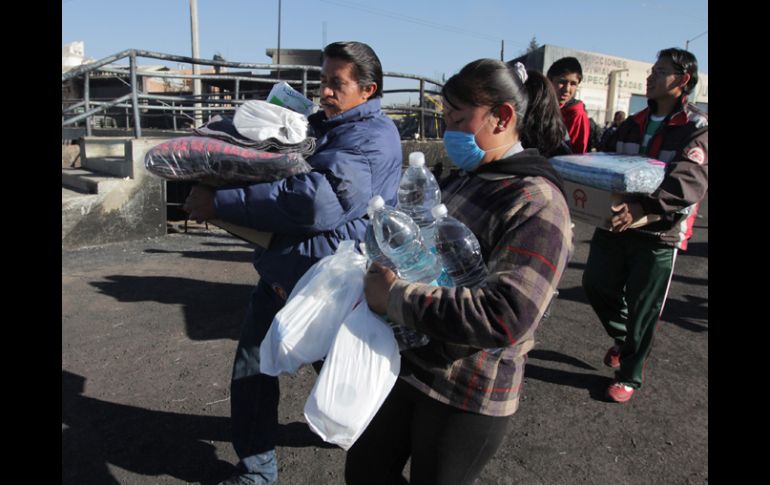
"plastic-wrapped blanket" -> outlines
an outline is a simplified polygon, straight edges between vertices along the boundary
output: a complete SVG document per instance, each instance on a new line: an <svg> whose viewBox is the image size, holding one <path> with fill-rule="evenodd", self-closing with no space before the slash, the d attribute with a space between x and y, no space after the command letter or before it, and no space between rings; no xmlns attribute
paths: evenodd
<svg viewBox="0 0 770 485"><path fill-rule="evenodd" d="M613 192L630 193L650 193L657 189L664 177L665 163L645 156L598 152L581 155L571 155L557 156L549 159L551 163L564 179L596 188Z"/></svg>
<svg viewBox="0 0 770 485"><path fill-rule="evenodd" d="M150 173L169 180L186 180L197 181L215 186L234 183L269 182L312 171L311 167L300 153L275 153L239 146L214 138L191 136L171 139L150 149L145 156L145 167Z"/></svg>

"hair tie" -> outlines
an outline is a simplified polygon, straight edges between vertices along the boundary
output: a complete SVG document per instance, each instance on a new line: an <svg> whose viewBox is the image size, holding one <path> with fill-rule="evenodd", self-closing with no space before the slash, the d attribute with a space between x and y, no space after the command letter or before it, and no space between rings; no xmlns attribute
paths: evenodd
<svg viewBox="0 0 770 485"><path fill-rule="evenodd" d="M525 66L520 62L516 62L513 66L516 72L522 83L522 84L526 83L528 77Z"/></svg>

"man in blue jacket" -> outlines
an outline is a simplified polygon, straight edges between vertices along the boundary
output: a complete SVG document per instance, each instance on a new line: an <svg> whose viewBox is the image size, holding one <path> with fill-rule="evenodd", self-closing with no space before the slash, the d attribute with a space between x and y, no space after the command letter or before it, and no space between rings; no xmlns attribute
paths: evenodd
<svg viewBox="0 0 770 485"><path fill-rule="evenodd" d="M233 431L233 445L240 460L238 464L239 473L223 484L268 484L277 481L277 461L275 451L278 423L279 382L277 378L259 373L259 347L275 315L280 309L299 278L318 260L335 252L341 240L363 240L367 223L364 219L368 201L373 195L382 195L388 205L395 205L401 172L402 156L399 134L393 122L381 111L382 69L378 57L368 45L357 42L336 42L325 47L321 76L320 103L323 111L310 116L311 135L317 136L317 150L308 161L313 168L311 172L275 182L253 184L245 187L214 191L203 187L194 187L184 207L195 220L217 219L275 234L267 249L256 248L253 264L261 277L252 295L236 353L231 384L231 416Z"/></svg>

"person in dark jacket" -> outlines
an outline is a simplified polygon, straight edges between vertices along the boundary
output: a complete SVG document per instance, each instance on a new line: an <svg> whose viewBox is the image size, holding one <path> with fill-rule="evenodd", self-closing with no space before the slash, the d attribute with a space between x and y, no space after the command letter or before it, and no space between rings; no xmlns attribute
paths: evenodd
<svg viewBox="0 0 770 485"><path fill-rule="evenodd" d="M623 111L615 111L612 124L608 127L607 127L603 133L597 151L612 152L616 151L617 135L617 130L626 118L626 113Z"/></svg>
<svg viewBox="0 0 770 485"><path fill-rule="evenodd" d="M646 155L666 163L664 180L651 195L629 198L612 208L611 230L597 228L594 233L582 283L589 301L614 344L605 354L604 364L617 370L613 381L607 390L608 398L616 402L627 402L642 385L643 369L650 352L657 324L663 309L674 268L677 251L686 249L698 205L708 190L708 119L687 103L687 96L695 88L698 78L698 64L694 55L682 49L672 48L660 51L647 79L648 108L630 117L619 127L615 152Z"/></svg>
<svg viewBox="0 0 770 485"><path fill-rule="evenodd" d="M593 118L589 117L589 134L588 141L586 147L586 153L597 151L600 145L600 141L603 134L603 129L597 124Z"/></svg>
<svg viewBox="0 0 770 485"><path fill-rule="evenodd" d="M553 85L556 92L564 123L567 129L572 148L573 154L581 154L587 151L590 132L589 118L582 101L575 99L576 91L583 77L582 67L577 59L573 57L564 57L553 63L549 68L546 75Z"/></svg>
<svg viewBox="0 0 770 485"><path fill-rule="evenodd" d="M308 159L312 172L282 180L214 191L197 186L191 193L186 206L191 218L198 220L217 219L274 234L269 248L255 251L254 264L260 278L252 296L236 352L231 385L231 405L233 445L239 458L239 473L223 484L265 484L277 481L277 460L275 450L278 427L278 378L259 373L259 347L274 317L301 276L319 259L334 253L342 240L364 241L367 203L375 195L381 195L389 205L395 205L402 164L402 153L399 135L394 124L381 110L382 70L378 57L368 45L357 42L336 42L325 47L321 76L321 111L310 116L309 121L313 136L317 137L316 152Z"/></svg>
<svg viewBox="0 0 770 485"><path fill-rule="evenodd" d="M383 266L374 263L365 277L365 295L369 307L395 324L408 326L431 337L426 346L402 352L400 376L385 402L361 436L347 452L345 483L366 485L407 483L401 475L406 462L411 458L411 483L471 484L499 448L518 407L527 352L534 346L534 334L567 264L572 242L571 222L560 176L536 148L523 148L519 134L526 117L541 116L546 104L528 104L524 67L517 68L489 58L469 63L442 87L447 127L443 142L451 161L461 169L442 181L442 199L450 214L468 226L478 239L489 273L482 287L443 287L405 281Z"/></svg>

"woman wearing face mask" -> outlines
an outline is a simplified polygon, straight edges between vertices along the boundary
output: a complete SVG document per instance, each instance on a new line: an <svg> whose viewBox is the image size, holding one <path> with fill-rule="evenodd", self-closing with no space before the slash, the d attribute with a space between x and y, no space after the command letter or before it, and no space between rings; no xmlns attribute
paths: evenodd
<svg viewBox="0 0 770 485"><path fill-rule="evenodd" d="M444 144L451 161L461 169L442 182L442 199L452 216L466 224L477 237L490 274L482 288L442 287L404 281L381 265L373 265L365 277L365 297L372 310L389 318L392 323L410 326L430 337L429 345L402 352L400 379L364 433L348 452L345 473L347 484L471 484L504 440L512 414L517 410L527 352L533 347L535 330L565 269L571 249L570 219L560 178L536 148L525 149L520 142L520 131L526 117L553 115L553 103L527 103L526 72L521 64L511 67L497 60L483 59L470 63L443 86L446 127ZM560 138L528 133L540 145L552 138L559 144ZM407 459L411 458L410 483L401 476ZM543 82L542 75L528 82Z"/></svg>

